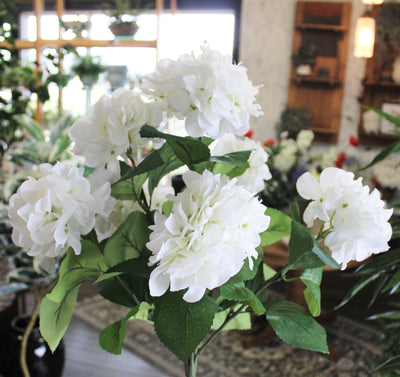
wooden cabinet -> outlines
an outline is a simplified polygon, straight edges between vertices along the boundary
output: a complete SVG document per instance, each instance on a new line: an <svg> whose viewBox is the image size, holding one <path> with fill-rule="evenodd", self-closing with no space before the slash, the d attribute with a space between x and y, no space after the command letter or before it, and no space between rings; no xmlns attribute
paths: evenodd
<svg viewBox="0 0 400 377"><path fill-rule="evenodd" d="M361 100L361 104L392 113L400 118L400 83L392 80L392 69L394 61L398 54L392 47L390 43L383 42L379 40L375 40L374 53L372 58L367 59L366 64L365 77L363 81L363 92ZM365 145L378 146L384 146L390 143L396 138L385 125L385 121L375 116L371 118L367 117L367 109L362 107L359 128L359 138L361 143ZM374 6L370 14L375 18L382 6ZM391 4L390 6L400 7L400 4ZM377 29L381 26L377 22ZM372 132L373 128L375 128L376 132ZM368 125L367 122L374 122Z"/></svg>
<svg viewBox="0 0 400 377"><path fill-rule="evenodd" d="M337 141L341 118L343 90L348 43L348 37L351 9L351 2L330 2L298 1L296 5L295 27L292 48L293 54L297 53L302 46L314 46L316 52L315 61L310 75L304 76L296 74L296 67L292 63L288 100L288 106L298 108L306 108L310 111L313 125L312 129L315 133L318 141L333 143Z"/></svg>

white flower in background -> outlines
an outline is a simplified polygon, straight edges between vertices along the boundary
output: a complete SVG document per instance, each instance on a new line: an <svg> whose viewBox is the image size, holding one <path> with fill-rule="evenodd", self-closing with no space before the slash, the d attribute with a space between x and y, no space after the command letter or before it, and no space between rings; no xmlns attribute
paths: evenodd
<svg viewBox="0 0 400 377"><path fill-rule="evenodd" d="M95 230L98 241L100 242L105 239L109 238L126 219L131 212L138 211L143 211L139 204L136 202L128 200L118 200L114 199L112 202L110 201L104 211L96 215Z"/></svg>
<svg viewBox="0 0 400 377"><path fill-rule="evenodd" d="M297 155L298 149L296 142L292 139L283 139L280 145L281 149L278 154L274 156L274 167L278 169L283 172L288 172L295 164L297 159Z"/></svg>
<svg viewBox="0 0 400 377"><path fill-rule="evenodd" d="M374 165L372 170L374 175L378 180L380 185L384 187L393 188L400 188L400 168L399 166L400 162L399 158L396 158L392 156L386 158L380 162Z"/></svg>
<svg viewBox="0 0 400 377"><path fill-rule="evenodd" d="M162 212L162 208L163 204L167 201L169 196L175 194L174 189L171 185L163 184L165 183L160 182L157 187L154 188L151 198L150 197L148 189L148 181L147 179L143 186L143 190L146 197L148 203L150 203L150 210L154 210L157 211Z"/></svg>
<svg viewBox="0 0 400 377"><path fill-rule="evenodd" d="M370 194L368 186L363 186L361 178L354 180L354 174L337 168L331 167L322 171L319 182L308 172L303 174L297 181L297 189L301 197L311 201L304 213L304 220L308 227L313 225L315 218L324 222L324 230L327 234L324 243L332 252L333 257L344 269L349 261L353 260L360 261L364 260L372 254L377 254L389 249L388 243L392 234L392 229L388 221L393 211L392 209L384 209L384 203L380 198L380 193L376 189Z"/></svg>
<svg viewBox="0 0 400 377"><path fill-rule="evenodd" d="M138 148L146 146L149 142L149 139L140 137L139 132L141 127L146 124L154 126L158 126L162 119L161 109L156 104L144 102L140 94L124 88L120 88L115 91L111 97L103 95L100 99L90 110L88 115L77 120L72 126L69 132L69 136L74 143L73 152L78 155L84 156L86 160L87 165L93 167L101 167L106 165L116 165L118 156L125 155L129 148L133 158L135 158Z"/></svg>
<svg viewBox="0 0 400 377"><path fill-rule="evenodd" d="M321 158L321 165L322 169L324 169L328 167L334 167L336 163L337 155L338 157L338 152L336 147L332 146L324 153L320 156Z"/></svg>
<svg viewBox="0 0 400 377"><path fill-rule="evenodd" d="M91 231L95 225L95 217L97 213L103 212L111 193L110 183L105 182L95 187L91 187L89 180L83 177L83 168L68 167L58 162L55 166L48 164L42 164L38 167L42 177L36 180L32 178L24 182L10 199L9 219L13 227L12 240L16 245L27 249L28 255L39 258L44 264L48 265L48 259L63 255L69 246L73 248L75 253L79 254L81 250L80 238Z"/></svg>
<svg viewBox="0 0 400 377"><path fill-rule="evenodd" d="M296 138L296 142L298 147L301 151L305 151L309 149L311 146L312 142L314 139L314 133L310 130L301 130L298 134Z"/></svg>
<svg viewBox="0 0 400 377"><path fill-rule="evenodd" d="M253 85L247 76L247 71L245 67L232 64L232 59L229 55L225 55L203 46L201 55L197 57L193 55L184 55L176 61L164 60L159 63L154 73L146 75L143 80L145 89L152 97L162 102L165 108L181 119L185 118L185 128L190 136L197 137L207 135L215 138L220 137L224 134L230 132L240 136L248 132L250 116L257 116L262 115L260 105L255 102L255 95L258 94L259 89Z"/></svg>
<svg viewBox="0 0 400 377"><path fill-rule="evenodd" d="M249 260L250 268L254 268L252 259L257 257L256 247L260 244L260 233L268 228L270 219L265 213L265 207L255 198L253 193L238 185L235 179L230 180L226 177L213 174L206 170L201 175L191 170L182 175L187 188L175 197L171 214L167 217L158 212L155 213L155 225L151 226L150 240L146 245L152 252L149 263L157 266L151 274L149 283L151 296L159 296L165 293L169 286L171 291L177 291L189 288L183 298L188 302L196 302L202 298L206 290L221 286L240 271L246 259Z"/></svg>
<svg viewBox="0 0 400 377"><path fill-rule="evenodd" d="M266 163L268 159L268 153L263 148L260 143L248 138L239 138L232 134L225 134L223 137L213 142L210 146L211 155L216 156L244 150L252 150L248 161L249 167L241 176L237 177L238 183L250 191L259 192L263 190L265 186L264 180L267 180L271 178L271 174Z"/></svg>

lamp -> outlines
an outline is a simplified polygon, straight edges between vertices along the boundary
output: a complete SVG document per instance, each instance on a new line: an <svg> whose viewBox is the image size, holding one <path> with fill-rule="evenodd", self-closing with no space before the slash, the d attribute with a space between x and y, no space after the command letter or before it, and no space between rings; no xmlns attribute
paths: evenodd
<svg viewBox="0 0 400 377"><path fill-rule="evenodd" d="M363 0L361 1L365 4L372 5L378 5L383 3L385 1L383 0Z"/></svg>
<svg viewBox="0 0 400 377"><path fill-rule="evenodd" d="M375 19L368 15L364 15L357 19L355 33L354 56L356 57L369 58L373 56L374 45L375 39ZM362 1L368 1L364 0Z"/></svg>

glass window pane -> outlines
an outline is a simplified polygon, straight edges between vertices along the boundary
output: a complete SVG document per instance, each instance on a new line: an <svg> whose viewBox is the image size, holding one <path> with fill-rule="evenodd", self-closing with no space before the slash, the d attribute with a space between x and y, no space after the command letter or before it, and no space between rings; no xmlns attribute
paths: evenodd
<svg viewBox="0 0 400 377"><path fill-rule="evenodd" d="M234 27L235 18L233 13L178 13L174 15L166 14L161 16L160 21L160 32L158 44L159 48L159 58L167 57L176 58L185 53L189 53L192 51L199 52L202 45L206 43L213 49L218 50L222 53L232 55L233 51Z"/></svg>

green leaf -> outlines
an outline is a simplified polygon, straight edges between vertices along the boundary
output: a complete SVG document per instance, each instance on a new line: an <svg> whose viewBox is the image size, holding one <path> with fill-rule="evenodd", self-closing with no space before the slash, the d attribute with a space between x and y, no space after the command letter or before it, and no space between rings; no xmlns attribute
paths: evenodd
<svg viewBox="0 0 400 377"><path fill-rule="evenodd" d="M322 267L314 268L305 270L301 276L300 279L307 287L304 292L304 296L311 314L314 316L319 316L321 312L321 298L320 285L322 277Z"/></svg>
<svg viewBox="0 0 400 377"><path fill-rule="evenodd" d="M142 257L130 259L120 263L112 267L107 273L112 273L116 272L148 279L150 275L153 268L148 266L148 256L147 254Z"/></svg>
<svg viewBox="0 0 400 377"><path fill-rule="evenodd" d="M241 312L233 318L229 320L227 324L225 324L222 330L226 331L227 330L246 330L251 329L252 325L250 312ZM230 309L226 309L215 314L214 321L213 320L212 330L216 330L220 328L226 319L229 313L230 313ZM235 310L239 309L239 304L233 309Z"/></svg>
<svg viewBox="0 0 400 377"><path fill-rule="evenodd" d="M289 208L289 211L292 218L298 222L301 222L300 210L298 204L296 203L292 203Z"/></svg>
<svg viewBox="0 0 400 377"><path fill-rule="evenodd" d="M109 273L105 273L99 276L94 282L94 284L97 284L103 281L105 281L113 278L122 274L121 272L111 272Z"/></svg>
<svg viewBox="0 0 400 377"><path fill-rule="evenodd" d="M112 302L129 308L133 308L140 301L150 300L149 296L148 279L144 279L133 275L119 275L117 278L105 280L98 283L97 288L99 294L108 300Z"/></svg>
<svg viewBox="0 0 400 377"><path fill-rule="evenodd" d="M369 373L374 373L378 371L390 370L396 368L400 368L400 355L396 355L388 359L373 370Z"/></svg>
<svg viewBox="0 0 400 377"><path fill-rule="evenodd" d="M383 269L389 268L392 266L400 263L400 248L396 248L390 250L386 252L375 256L372 260L367 262L362 265L356 270L356 274L365 275L370 275L375 272L381 271Z"/></svg>
<svg viewBox="0 0 400 377"><path fill-rule="evenodd" d="M100 272L105 271L108 267L103 256L96 245L88 241L81 241L82 249L80 255L75 255L71 247L61 265L58 282L42 301L40 315L41 319L40 326L42 334L52 350L54 351L67 328L74 309L80 284L86 281L95 280Z"/></svg>
<svg viewBox="0 0 400 377"><path fill-rule="evenodd" d="M166 216L168 217L172 211L173 206L174 202L169 200L168 200L164 202L162 206L162 213Z"/></svg>
<svg viewBox="0 0 400 377"><path fill-rule="evenodd" d="M311 289L307 287L304 291L303 294L307 304L307 306L310 312L313 317L318 317L321 313L320 297L316 297L314 293Z"/></svg>
<svg viewBox="0 0 400 377"><path fill-rule="evenodd" d="M368 317L367 319L369 320L386 319L395 320L399 320L400 318L400 311L395 310L393 311L392 311L376 314Z"/></svg>
<svg viewBox="0 0 400 377"><path fill-rule="evenodd" d="M287 343L297 347L325 353L329 352L327 344L325 329L317 323L304 308L292 302L286 301L271 301L267 303L267 309L266 318L279 337Z"/></svg>
<svg viewBox="0 0 400 377"><path fill-rule="evenodd" d="M163 161L163 164L155 169L149 171L149 179L148 186L149 194L152 195L153 190L159 183L162 178L167 174L175 170L184 165L184 164L181 160L177 158L174 152L169 144L165 144L162 148L158 150L158 152Z"/></svg>
<svg viewBox="0 0 400 377"><path fill-rule="evenodd" d="M380 274L381 273L376 273L363 279L354 286L346 295L340 304L335 307L335 309L337 309L343 306L348 302L359 292L366 286L371 282L379 278Z"/></svg>
<svg viewBox="0 0 400 377"><path fill-rule="evenodd" d="M68 292L70 293L60 302L56 302L49 299L49 295L45 296L41 302L40 315L40 331L43 337L49 345L50 349L54 352L65 333L71 319L75 306L79 287L77 287Z"/></svg>
<svg viewBox="0 0 400 377"><path fill-rule="evenodd" d="M263 272L264 280L266 281L270 280L273 276L275 276L277 272L272 268L264 263L263 264Z"/></svg>
<svg viewBox="0 0 400 377"><path fill-rule="evenodd" d="M202 142L198 140L188 137L181 137L169 134L163 133L159 131L152 127L146 125L141 128L140 133L141 137L154 138L161 138L166 140L168 144L172 149L177 157L184 163L189 166L192 166L197 163L209 160L210 154L209 148Z"/></svg>
<svg viewBox="0 0 400 377"><path fill-rule="evenodd" d="M217 174L225 175L229 177L229 178L233 178L241 175L247 170L248 166L248 164L243 167L238 167L224 163L217 163L213 165L215 166L210 166L209 165L208 170L212 171L214 175Z"/></svg>
<svg viewBox="0 0 400 377"><path fill-rule="evenodd" d="M18 123L21 128L25 130L37 141L45 141L45 135L44 137L42 126L31 117L27 115L17 115L13 117Z"/></svg>
<svg viewBox="0 0 400 377"><path fill-rule="evenodd" d="M55 144L49 157L49 161L51 162L55 162L67 149L71 143L71 141L68 135L60 135Z"/></svg>
<svg viewBox="0 0 400 377"><path fill-rule="evenodd" d="M391 290L391 294L397 289L400 284L400 269L396 271L390 279L389 281L383 289L382 292L386 292L390 290Z"/></svg>
<svg viewBox="0 0 400 377"><path fill-rule="evenodd" d="M370 167L383 160L391 154L396 152L400 150L400 140L397 140L391 144L380 152L375 157L370 163L363 167L359 169L361 171L366 169Z"/></svg>
<svg viewBox="0 0 400 377"><path fill-rule="evenodd" d="M369 106L363 105L363 107L371 110L375 112L386 119L392 123L396 126L400 128L400 118L397 117L389 113L383 111L379 109L374 108Z"/></svg>
<svg viewBox="0 0 400 377"><path fill-rule="evenodd" d="M235 167L240 167L244 168L248 166L248 160L252 151L250 150L244 150L240 151L234 152L219 156L210 156L209 160L213 162L222 163L222 164L231 165Z"/></svg>
<svg viewBox="0 0 400 377"><path fill-rule="evenodd" d="M136 175L130 179L122 181L121 180L112 185L111 195L117 199L122 200L126 200L137 201L137 198L140 198L141 196L143 186L148 176L146 172L142 174Z"/></svg>
<svg viewBox="0 0 400 377"><path fill-rule="evenodd" d="M290 253L288 263L284 270L285 273L290 270L295 269L303 269L319 267L323 266L325 264L334 268L340 268L340 266L323 247L322 248L306 228L296 221L292 220L291 238L289 244Z"/></svg>
<svg viewBox="0 0 400 377"><path fill-rule="evenodd" d="M221 297L229 300L242 302L249 306L253 311L256 315L260 315L266 312L265 308L254 292L245 287L243 283L238 283L236 284L225 284L220 287Z"/></svg>
<svg viewBox="0 0 400 377"><path fill-rule="evenodd" d="M123 223L107 241L104 250L104 256L111 267L129 259L138 257L145 247L145 246L149 239L150 231L148 227L150 225L148 217L143 212L132 212Z"/></svg>
<svg viewBox="0 0 400 377"><path fill-rule="evenodd" d="M154 314L154 327L157 335L164 345L180 359L184 361L188 360L209 331L213 323L215 313L218 311L218 306L213 299L208 296L204 296L200 301L193 303L189 303L183 300L180 292L168 292L156 300Z"/></svg>
<svg viewBox="0 0 400 377"><path fill-rule="evenodd" d="M58 281L50 293L47 294L48 299L55 302L60 303L68 296L71 290L78 286L83 282L89 280L95 280L100 272L106 271L109 267L102 254L96 245L88 241L83 240L81 243L82 247L81 254L76 255L70 247L67 254L60 267L60 273Z"/></svg>
<svg viewBox="0 0 400 377"><path fill-rule="evenodd" d="M122 319L111 324L102 330L99 336L99 343L102 348L107 351L114 354L119 355L121 354L123 343L125 337L126 329L126 322L134 315L139 311L139 305L133 309Z"/></svg>
<svg viewBox="0 0 400 377"><path fill-rule="evenodd" d="M270 225L267 230L260 234L261 238L261 245L264 246L272 244L280 240L285 237L289 236L291 232L291 221L290 217L286 215L282 212L276 209L268 208L265 213L267 215L271 217Z"/></svg>
<svg viewBox="0 0 400 377"><path fill-rule="evenodd" d="M121 200L127 200L136 201L136 197L134 193L134 189L133 182L126 180L124 181L120 181L113 185L111 191L111 195L115 198Z"/></svg>
<svg viewBox="0 0 400 377"><path fill-rule="evenodd" d="M229 284L233 284L253 279L257 273L257 271L258 267L262 261L263 255L263 251L259 248L257 248L258 256L255 260L252 258L253 263L253 267L251 270L248 258L246 259L242 268L237 274L230 278L230 280L226 283Z"/></svg>

